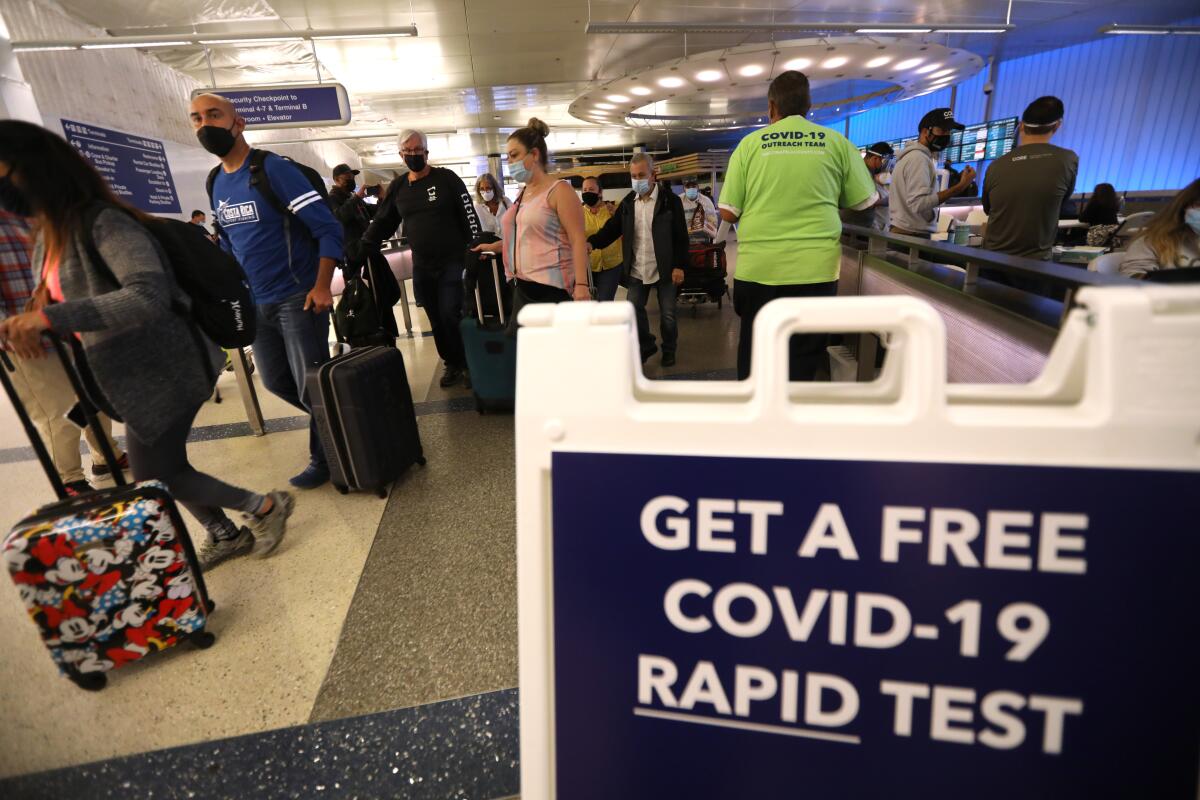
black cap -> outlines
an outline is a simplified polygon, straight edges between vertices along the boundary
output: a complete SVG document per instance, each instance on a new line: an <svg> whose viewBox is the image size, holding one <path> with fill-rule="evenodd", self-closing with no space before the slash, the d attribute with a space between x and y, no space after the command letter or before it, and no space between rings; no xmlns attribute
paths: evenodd
<svg viewBox="0 0 1200 800"><path fill-rule="evenodd" d="M867 154L886 158L894 155L894 151L888 142L882 141L874 144L867 148Z"/></svg>
<svg viewBox="0 0 1200 800"><path fill-rule="evenodd" d="M349 165L342 163L344 164L339 164L333 168L332 175L335 179L344 174L359 175L359 170L351 169Z"/></svg>
<svg viewBox="0 0 1200 800"><path fill-rule="evenodd" d="M1043 96L1032 102L1025 110L1022 116L1022 123L1034 127L1050 126L1062 120L1064 115L1064 106L1062 100L1053 96Z"/></svg>
<svg viewBox="0 0 1200 800"><path fill-rule="evenodd" d="M940 127L944 129L953 129L962 130L966 126L954 120L952 110L948 108L937 108L930 111L923 116L919 124L918 131L933 127Z"/></svg>

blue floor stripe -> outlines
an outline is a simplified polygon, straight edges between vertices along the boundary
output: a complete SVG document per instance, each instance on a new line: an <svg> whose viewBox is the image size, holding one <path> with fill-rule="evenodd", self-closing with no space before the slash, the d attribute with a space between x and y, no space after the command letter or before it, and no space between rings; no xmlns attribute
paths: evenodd
<svg viewBox="0 0 1200 800"><path fill-rule="evenodd" d="M448 701L178 747L0 780L0 797L12 800L38 800L160 798L252 798L266 800L289 798L404 798L412 800L463 798L482 800L510 797L519 793L518 690L508 689Z"/></svg>

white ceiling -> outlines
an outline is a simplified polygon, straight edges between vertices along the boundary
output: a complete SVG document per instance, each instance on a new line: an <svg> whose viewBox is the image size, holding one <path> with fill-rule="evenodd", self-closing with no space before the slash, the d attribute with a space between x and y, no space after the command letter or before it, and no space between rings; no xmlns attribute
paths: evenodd
<svg viewBox="0 0 1200 800"><path fill-rule="evenodd" d="M323 78L344 82L352 97L354 122L344 129L325 129L318 135L355 137L346 142L368 159L395 150L393 132L407 126L441 133L440 143L468 155L499 151L508 132L534 114L548 122L554 132L552 150L614 149L636 142L662 143L655 132L589 124L568 114L568 105L587 92L624 75L686 56L681 35L586 35L584 29L590 14L595 21L792 22L839 21L977 23L1004 21L1006 0L930 0L919 5L901 0L850 0L597 0L413 0L57 0L70 13L115 35L132 34L236 31L240 32L417 25L417 39L323 41L315 47ZM931 42L980 54L1011 57L1094 38L1097 27L1110 22L1168 23L1195 13L1195 5L1183 0L1013 0L1011 18L1017 30L1004 36L930 35ZM212 71L218 86L314 81L318 69L308 43L281 43L264 46L219 46L212 49ZM204 52L194 49L155 49L156 57L208 85L211 73ZM689 35L685 51L692 54L770 40L767 35ZM702 145L694 133L687 143Z"/></svg>

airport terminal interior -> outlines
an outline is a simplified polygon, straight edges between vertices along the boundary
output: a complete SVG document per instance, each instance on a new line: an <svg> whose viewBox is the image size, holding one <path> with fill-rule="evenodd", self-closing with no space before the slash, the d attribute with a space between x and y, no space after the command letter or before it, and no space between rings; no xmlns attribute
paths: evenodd
<svg viewBox="0 0 1200 800"><path fill-rule="evenodd" d="M21 119L66 140L124 204L156 216L197 223L242 264L263 314L259 270L336 262L330 292L340 326L357 325L351 305L364 286L382 324L369 343L313 325L334 364L398 351L412 404L389 386L387 416L414 414L423 459L373 484L351 480L351 448L390 445L369 413L358 440L332 422L337 464L304 489L288 483L310 464L310 413L281 397L263 375L297 366L259 341L232 348L186 439L193 467L256 494L288 490L295 506L274 551L256 552L283 499L250 519L257 545L203 570L213 641L167 646L142 605L105 580L94 546L61 537L27 546L21 520L57 498L14 403L0 396L0 513L13 589L0 588L0 798L353 798L1196 797L1200 731L1196 621L1149 623L1119 650L1092 649L1112 621L1138 627L1142 605L1108 606L1118 586L1193 610L1200 443L1200 8L1177 0L964 0L955 3L678 0L0 0L0 128ZM1083 467L1136 487L1141 469L1159 475L1137 494L1185 539L1156 580L1096 544L1110 501L1094 490L1069 496ZM54 196L19 186L41 154L0 142L0 209L34 220L19 261L65 309L84 284L32 243L51 240L52 216L13 198ZM102 691L85 691L56 654L71 619L142 640L147 657L113 663ZM250 173L302 187L273 210L219 197L241 171L219 169L247 145L283 156ZM1134 743L1130 718L1152 704L1075 675L1112 656L1111 682L1155 684L1153 701L1185 710ZM0 233L6 359L18 359L17 242L6 222ZM869 505L950 513L919 547L923 511L884 528L882 545L853 544ZM881 643L891 594L942 625L915 625L904 645ZM770 625L749 630L784 591L765 561L793 562L798 548L806 563ZM517 281L495 283L465 250L496 232L498 260ZM79 436L84 481L75 502L115 485ZM988 508L1040 513L1040 535L1007 533ZM804 644L830 592L804 606L799 591L832 589L828 643ZM791 543L773 521L785 504L811 504ZM984 602L984 645L968 653L969 596ZM69 340L76 331L102 379L95 328L51 326ZM141 393L184 394L174 363ZM309 355L308 373L332 416L333 383ZM432 210L380 225L417 192ZM62 413L30 394L29 416L54 425ZM180 506L196 550L213 530ZM565 457L561 450L661 458L650 462ZM594 239L606 219L623 221L623 244ZM238 232L288 220L266 244ZM874 773L877 764L912 780L894 791ZM766 477L765 460L818 467ZM324 204L357 208L361 229ZM293 334L260 318L257 336ZM388 309L375 289L390 284L400 296ZM901 476L884 462L927 462ZM855 477L834 462L875 464ZM115 422L118 451L131 436Z"/></svg>

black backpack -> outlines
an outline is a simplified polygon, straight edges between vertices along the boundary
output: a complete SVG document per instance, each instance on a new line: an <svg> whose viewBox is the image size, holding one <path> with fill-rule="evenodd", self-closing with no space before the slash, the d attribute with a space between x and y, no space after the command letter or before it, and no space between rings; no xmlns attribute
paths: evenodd
<svg viewBox="0 0 1200 800"><path fill-rule="evenodd" d="M191 301L190 313L182 309L175 309L189 318L215 343L224 348L236 348L252 345L256 332L256 308L245 274L237 260L211 241L200 226L177 220L156 217L142 226L164 250L173 278ZM92 230L96 217L107 207L99 204L91 209L84 220L85 240L90 258L99 269L106 271L113 282L119 284L92 239Z"/></svg>

